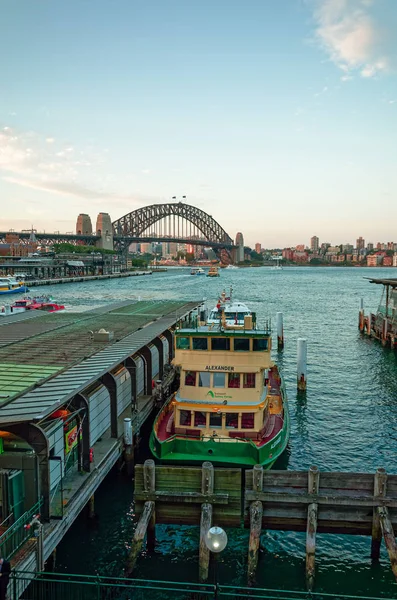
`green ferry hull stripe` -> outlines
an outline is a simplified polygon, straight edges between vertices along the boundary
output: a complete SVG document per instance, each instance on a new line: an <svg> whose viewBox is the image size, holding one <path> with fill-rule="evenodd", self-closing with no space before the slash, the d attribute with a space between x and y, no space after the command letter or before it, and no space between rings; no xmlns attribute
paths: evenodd
<svg viewBox="0 0 397 600"><path fill-rule="evenodd" d="M153 430L150 439L150 449L153 455L161 462L163 461L170 464L199 464L207 460L215 464L223 466L231 466L250 467L256 464L261 464L267 469L271 468L274 463L281 455L287 447L290 431L290 421L288 407L285 405L285 417L283 427L274 438L261 447L256 446L251 440L245 440L214 438L210 437L202 439L190 439L186 437L174 436L168 440L160 442Z"/></svg>

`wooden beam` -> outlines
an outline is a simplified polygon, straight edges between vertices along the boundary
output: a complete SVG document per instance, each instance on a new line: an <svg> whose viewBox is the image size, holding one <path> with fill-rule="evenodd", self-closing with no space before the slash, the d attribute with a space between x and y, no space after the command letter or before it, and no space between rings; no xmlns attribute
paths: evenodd
<svg viewBox="0 0 397 600"><path fill-rule="evenodd" d="M386 493L387 475L384 468L377 468L374 479L374 499L379 499L373 510L372 532L371 551L371 559L376 561L379 560L380 554L380 549L382 534L378 509L381 504L380 499L384 500Z"/></svg>
<svg viewBox="0 0 397 600"><path fill-rule="evenodd" d="M262 502L256 501L251 503L250 508L250 531L248 555L248 583L250 586L254 584L255 580L258 561L258 554L260 542L263 512L263 507Z"/></svg>
<svg viewBox="0 0 397 600"><path fill-rule="evenodd" d="M389 556L393 573L397 581L397 545L394 533L392 524L390 520L388 509L385 507L379 507L378 512L382 531L385 543Z"/></svg>
<svg viewBox="0 0 397 600"><path fill-rule="evenodd" d="M154 492L136 492L134 495L135 500L138 501L144 502L149 500L154 501L174 503L201 503L208 502L212 504L219 504L226 505L229 501L229 493L215 493L211 495L198 492L185 492L179 491L175 492L169 491L156 491Z"/></svg>
<svg viewBox="0 0 397 600"><path fill-rule="evenodd" d="M200 532L199 555L199 581L203 583L208 579L210 556L210 552L205 542L206 535L212 523L212 504L205 502L201 506ZM214 486L214 469L212 463L206 460L202 465L201 490L202 494L208 497L213 496Z"/></svg>
<svg viewBox="0 0 397 600"><path fill-rule="evenodd" d="M337 496L323 495L319 494L316 498L316 503L323 506L336 507L369 508L378 507L379 505L386 506L390 508L397 508L397 499L387 498L386 497L380 500L363 496ZM266 492L255 492L248 489L245 493L245 497L246 501L251 502L257 500L273 503L278 505L287 504L309 504L313 501L310 495L305 493L295 493L293 489L290 493L287 489L283 492L278 493Z"/></svg>
<svg viewBox="0 0 397 600"><path fill-rule="evenodd" d="M308 591L312 591L314 586L315 570L315 557L316 537L317 527L318 505L316 501L309 503L307 514L306 545L306 582ZM320 474L318 468L315 466L310 466L308 474L308 491L312 498L315 500L319 490L319 480Z"/></svg>
<svg viewBox="0 0 397 600"><path fill-rule="evenodd" d="M134 534L130 552L127 561L125 572L125 576L130 576L135 567L138 556L141 550L150 520L155 507L154 502L145 502L143 511L138 523Z"/></svg>

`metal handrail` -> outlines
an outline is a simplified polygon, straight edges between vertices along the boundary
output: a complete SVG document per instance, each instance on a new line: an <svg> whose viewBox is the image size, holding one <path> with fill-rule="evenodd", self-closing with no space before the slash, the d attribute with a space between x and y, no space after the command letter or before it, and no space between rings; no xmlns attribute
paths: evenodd
<svg viewBox="0 0 397 600"><path fill-rule="evenodd" d="M33 596L45 600L56 597L62 600L62 590L67 588L68 598L70 598L70 586L88 586L99 589L116 590L141 590L180 593L189 592L204 598L255 598L259 600L307 600L308 592L296 590L286 590L266 588L240 587L218 584L204 584L188 582L181 582L158 580L129 579L96 575L73 574L39 573L23 571L14 571L11 575L15 590L19 581L27 583L34 579L39 593ZM317 592L313 592L309 594L311 600L329 600L337 598L339 600L393 600L386 597L374 597ZM50 583L51 589L47 588ZM47 594L51 592L52 596Z"/></svg>
<svg viewBox="0 0 397 600"><path fill-rule="evenodd" d="M1 556L6 557L10 559L27 540L31 537L31 533L30 529L25 527L31 521L33 516L39 512L43 501L42 497L32 508L27 511L9 527L7 529L0 537L0 552Z"/></svg>

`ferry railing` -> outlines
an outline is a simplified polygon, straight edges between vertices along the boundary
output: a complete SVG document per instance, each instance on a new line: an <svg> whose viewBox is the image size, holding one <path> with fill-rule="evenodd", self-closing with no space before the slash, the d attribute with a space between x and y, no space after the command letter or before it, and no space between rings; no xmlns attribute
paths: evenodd
<svg viewBox="0 0 397 600"><path fill-rule="evenodd" d="M12 600L16 600L23 594L23 598L30 600L103 600L160 600L211 600L215 599L232 600L246 599L269 600L379 600L392 600L385 596L375 597L326 593L310 593L301 591L246 587L215 584L201 584L189 582L178 582L155 580L129 579L99 576L68 574L16 572L11 573L10 591Z"/></svg>
<svg viewBox="0 0 397 600"><path fill-rule="evenodd" d="M25 543L28 539L32 537L32 532L28 526L34 515L40 511L42 500L40 500L28 511L27 511L9 527L6 530L0 537L0 556L4 558L11 559Z"/></svg>

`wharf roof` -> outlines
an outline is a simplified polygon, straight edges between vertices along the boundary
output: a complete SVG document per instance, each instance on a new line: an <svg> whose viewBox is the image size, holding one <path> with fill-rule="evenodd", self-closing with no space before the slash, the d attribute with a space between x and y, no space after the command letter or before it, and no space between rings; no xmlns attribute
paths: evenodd
<svg viewBox="0 0 397 600"><path fill-rule="evenodd" d="M370 282L371 283L379 284L387 286L390 286L394 288L397 288L397 279L383 279L385 278L378 279L374 279L367 277L366 280L367 278Z"/></svg>
<svg viewBox="0 0 397 600"><path fill-rule="evenodd" d="M0 423L12 423L37 419L49 414L117 366L170 327L180 318L198 306L198 302L162 301L149 301L133 302L129 301L111 305L83 313L59 313L47 314L16 323L0 326L0 337L3 344L0 348ZM114 342L94 342L90 333L100 328L114 332ZM11 332L18 326L17 334ZM8 335L2 335L9 330Z"/></svg>

